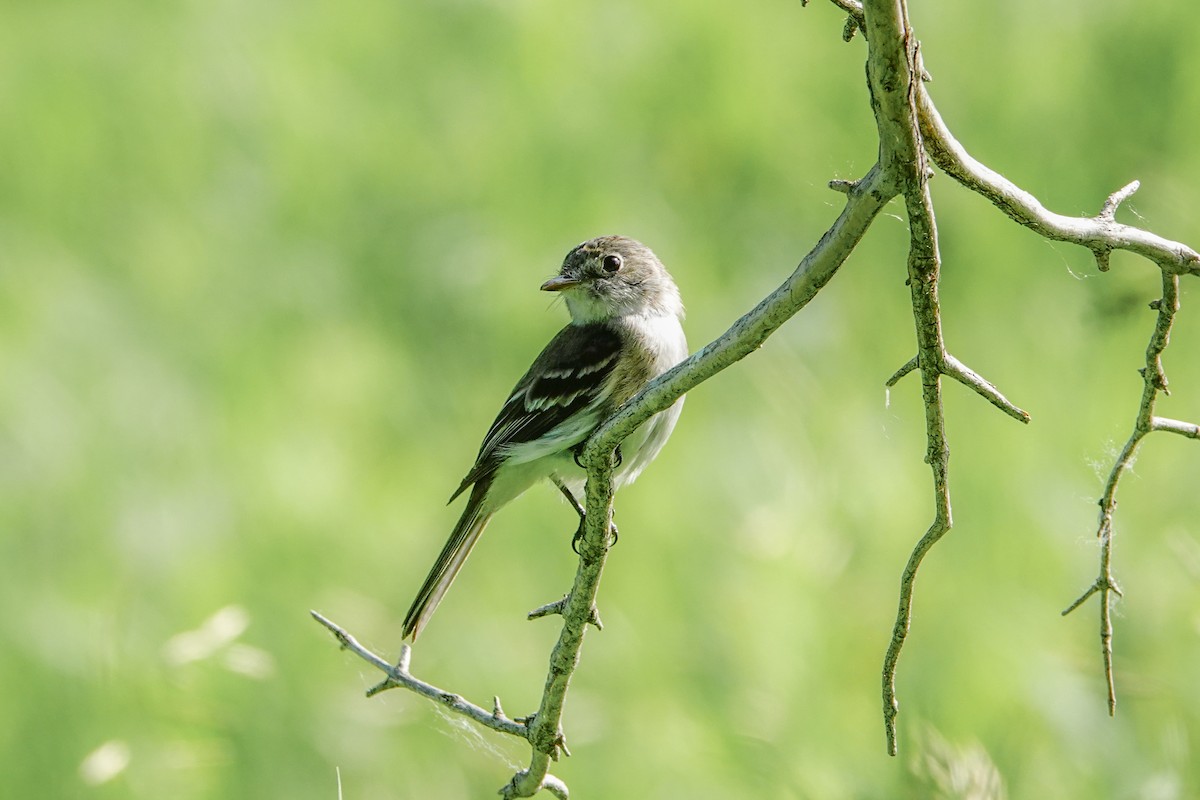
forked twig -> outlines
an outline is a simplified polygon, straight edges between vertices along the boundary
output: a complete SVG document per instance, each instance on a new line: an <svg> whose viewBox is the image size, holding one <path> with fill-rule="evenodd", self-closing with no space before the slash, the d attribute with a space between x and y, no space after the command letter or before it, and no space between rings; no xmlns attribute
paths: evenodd
<svg viewBox="0 0 1200 800"><path fill-rule="evenodd" d="M1143 390L1132 433L1114 462L1099 502L1100 510L1097 536L1100 542L1100 561L1098 578L1061 614L1068 615L1094 594L1099 594L1101 649L1110 716L1116 713L1116 695L1113 660L1113 638L1112 605L1122 593L1113 575L1112 558L1117 489L1121 478L1132 466L1139 448L1145 437L1156 431L1175 433L1190 438L1200 438L1200 426L1154 416L1154 408L1160 393L1169 395L1168 384L1162 363L1162 355L1169 343L1170 332L1179 308L1179 275L1163 271L1162 278L1162 297L1150 304L1157 313L1155 325L1146 350L1145 366L1139 370L1143 380ZM1105 205L1105 214L1110 207L1114 210L1121 199L1114 194ZM1127 196L1136 188L1135 183L1121 191Z"/></svg>

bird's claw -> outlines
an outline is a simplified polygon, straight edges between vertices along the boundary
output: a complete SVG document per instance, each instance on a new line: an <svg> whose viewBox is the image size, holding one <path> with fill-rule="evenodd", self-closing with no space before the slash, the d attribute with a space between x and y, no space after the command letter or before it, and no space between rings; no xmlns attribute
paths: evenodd
<svg viewBox="0 0 1200 800"><path fill-rule="evenodd" d="M586 466L582 464L580 457L582 449L582 444L572 451L574 463L582 469L586 470ZM614 467L620 467L623 462L623 458L620 446L619 444L614 451Z"/></svg>
<svg viewBox="0 0 1200 800"><path fill-rule="evenodd" d="M584 536L584 527L585 521L581 518L579 526L572 539L571 548L577 555L581 555L579 548L579 544ZM610 536L609 547L616 545L619 539L619 531L614 521L610 525Z"/></svg>

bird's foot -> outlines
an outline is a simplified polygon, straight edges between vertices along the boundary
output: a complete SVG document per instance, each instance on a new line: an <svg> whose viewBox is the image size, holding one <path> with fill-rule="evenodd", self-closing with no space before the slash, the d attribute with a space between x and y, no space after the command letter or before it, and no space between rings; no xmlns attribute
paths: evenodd
<svg viewBox="0 0 1200 800"><path fill-rule="evenodd" d="M586 466L581 463L580 456L582 451L583 443L572 450L574 463L581 468L586 470ZM623 457L620 445L614 449L614 468L619 468L623 462Z"/></svg>
<svg viewBox="0 0 1200 800"><path fill-rule="evenodd" d="M585 520L581 518L580 523L572 539L572 550L578 555L580 554L579 545L584 535L584 528ZM608 543L608 548L613 546L619 541L619 531L614 521L610 525L610 539Z"/></svg>

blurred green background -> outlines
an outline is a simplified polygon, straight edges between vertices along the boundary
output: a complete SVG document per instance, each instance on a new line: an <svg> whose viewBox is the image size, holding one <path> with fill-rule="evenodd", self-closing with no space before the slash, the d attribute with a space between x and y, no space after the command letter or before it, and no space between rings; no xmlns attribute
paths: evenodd
<svg viewBox="0 0 1200 800"><path fill-rule="evenodd" d="M579 240L620 231L656 249L683 289L693 349L713 338L787 275L842 207L826 180L862 176L876 152L858 42L841 43L842 17L831 4L642 2L124 1L96 2L6 2L0 40L0 572L0 767L6 796L60 798L338 798L356 799L489 797L528 756L520 744L473 731L412 694L361 695L378 678L307 617L316 607L385 654L397 653L401 617L459 511L444 506L510 385L566 316L536 289ZM564 720L574 757L555 767L580 798L976 798L955 784L1002 785L1009 798L1183 798L1200 796L1200 447L1180 437L1153 436L1121 488L1115 568L1127 595L1117 608L1118 717L1106 717L1094 601L1066 620L1058 614L1096 575L1095 498L1135 413L1158 279L1153 267L1120 253L1102 276L1086 251L1040 240L942 176L933 183L945 259L943 300L949 348L1034 415L1021 427L957 385L946 388L956 529L926 560L900 676L902 755L885 757L878 680L904 558L932 517L917 382L910 376L886 397L882 382L915 351L904 280L904 209L894 203L829 287L757 354L693 392L673 441L641 481L617 498L622 533L601 592L605 631L588 637ZM1063 213L1094 214L1107 194L1135 177L1144 185L1119 216L1199 246L1200 10L1163 0L910 1L937 103L970 150ZM557 623L523 621L525 611L562 595L573 576L572 514L551 489L535 489L497 519L414 653L418 675L486 704L498 693L513 716L535 708ZM1200 419L1200 290L1191 278L1166 366L1175 391L1159 413Z"/></svg>

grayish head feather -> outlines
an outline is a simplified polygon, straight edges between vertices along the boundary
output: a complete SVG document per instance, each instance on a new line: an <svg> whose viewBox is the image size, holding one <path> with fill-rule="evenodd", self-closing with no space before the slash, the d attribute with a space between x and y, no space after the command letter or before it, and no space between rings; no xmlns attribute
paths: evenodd
<svg viewBox="0 0 1200 800"><path fill-rule="evenodd" d="M677 287L664 266L650 249L636 240L621 236L604 236L584 242L568 252L558 276L579 283L562 291L573 321L577 323L595 322L630 316L673 316L682 320L684 311Z"/></svg>

